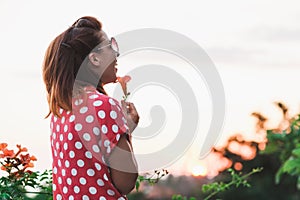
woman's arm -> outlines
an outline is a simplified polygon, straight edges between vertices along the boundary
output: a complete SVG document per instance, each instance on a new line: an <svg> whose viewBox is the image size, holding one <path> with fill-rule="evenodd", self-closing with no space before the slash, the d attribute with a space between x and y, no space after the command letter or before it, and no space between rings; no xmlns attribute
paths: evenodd
<svg viewBox="0 0 300 200"><path fill-rule="evenodd" d="M136 180L138 176L138 170L137 165L131 146L130 141L127 140L126 134L124 134L120 139L117 145L112 152L108 160L109 163L111 176L113 183L120 193L124 195L130 193L131 191L135 186Z"/></svg>
<svg viewBox="0 0 300 200"><path fill-rule="evenodd" d="M139 121L139 116L135 107L134 104L122 101L122 107L125 118L126 118L129 129L129 134L123 134L119 141L117 145L113 150L108 160L110 167L110 171L113 183L118 190L123 194L128 194L135 186L136 180L138 176L138 169L136 161L133 152L131 141L131 134L136 127Z"/></svg>

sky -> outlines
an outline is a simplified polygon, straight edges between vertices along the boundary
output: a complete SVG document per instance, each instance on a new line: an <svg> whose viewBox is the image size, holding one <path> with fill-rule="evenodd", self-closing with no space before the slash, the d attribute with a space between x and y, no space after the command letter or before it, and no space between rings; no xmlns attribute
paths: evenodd
<svg viewBox="0 0 300 200"><path fill-rule="evenodd" d="M88 1L84 3L80 1L16 1L0 0L0 22L1 26L0 39L0 81L1 95L0 142L6 142L12 145L21 144L27 147L38 159L35 167L40 170L51 167L51 159L49 137L49 120L44 118L48 111L46 96L41 74L41 67L45 51L51 40L67 28L79 17L89 15L97 17L103 24L105 31L111 36L139 28L159 28L168 29L183 34L198 43L207 53L213 61L223 82L226 98L226 117L219 141L220 145L230 134L241 133L250 138L254 130L255 120L249 115L254 111L259 111L271 117L270 126L280 119L279 112L274 105L273 101L281 101L291 108L291 115L299 112L300 94L297 87L300 71L299 47L300 43L300 3L296 1L279 1L263 0L241 1L236 0L220 1L215 0L207 1L172 1L168 0L162 1L155 0L149 1ZM170 167L175 173L187 170L197 163L198 147L209 124L210 111L206 106L202 106L202 119L208 116L199 130L204 134L199 134L191 150L180 160ZM126 66L150 62L141 60L137 54L129 59L119 60L119 73L125 73ZM136 93L132 100L136 100L137 106L144 117L142 123L147 124L148 110L141 104L143 95L148 92ZM177 61L166 59L169 64L180 65ZM207 99L208 95L204 94L197 97ZM186 72L187 78L193 75ZM135 141L138 150L142 150L139 146Z"/></svg>

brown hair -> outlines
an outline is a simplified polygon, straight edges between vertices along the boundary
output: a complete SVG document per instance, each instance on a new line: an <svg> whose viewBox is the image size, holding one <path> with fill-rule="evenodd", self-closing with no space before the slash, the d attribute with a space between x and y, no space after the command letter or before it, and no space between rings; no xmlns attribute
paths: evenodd
<svg viewBox="0 0 300 200"><path fill-rule="evenodd" d="M96 18L87 16L79 18L71 27L56 37L50 44L46 51L43 66L43 79L46 86L47 93L47 98L49 106L49 112L46 118L52 113L56 116L60 117L59 110L61 108L70 111L72 110L72 95L75 79L80 80L89 84L89 77L76 77L79 69L88 59L85 59L88 55L97 45L101 43L102 32L101 31L102 25ZM101 83L99 81L96 86L99 91L106 94Z"/></svg>

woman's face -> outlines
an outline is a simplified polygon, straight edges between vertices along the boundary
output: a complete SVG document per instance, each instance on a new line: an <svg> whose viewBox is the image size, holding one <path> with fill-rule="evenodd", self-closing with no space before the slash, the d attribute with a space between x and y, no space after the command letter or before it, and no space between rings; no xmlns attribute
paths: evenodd
<svg viewBox="0 0 300 200"><path fill-rule="evenodd" d="M110 83L112 82L116 82L117 78L116 74L117 72L117 67L116 69L117 61L117 54L110 44L111 44L111 41L103 31L102 30L103 35L101 40L103 41L98 47L99 50L97 50L95 55L96 57L95 59L99 60L99 65L98 65L101 72L100 77L100 81L104 84Z"/></svg>

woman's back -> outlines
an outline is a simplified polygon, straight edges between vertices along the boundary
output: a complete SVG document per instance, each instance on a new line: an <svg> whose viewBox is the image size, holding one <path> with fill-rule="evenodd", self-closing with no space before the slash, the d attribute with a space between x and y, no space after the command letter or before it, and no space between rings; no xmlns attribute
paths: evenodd
<svg viewBox="0 0 300 200"><path fill-rule="evenodd" d="M114 186L111 179L109 169L105 162L107 158L116 146L122 134L126 134L128 132L125 118L117 101L107 96L100 93L92 86L85 89L84 95L74 99L72 112L60 109L61 118L51 116L51 145L53 157L53 183L54 199L99 199L103 200L116 199L126 199Z"/></svg>

